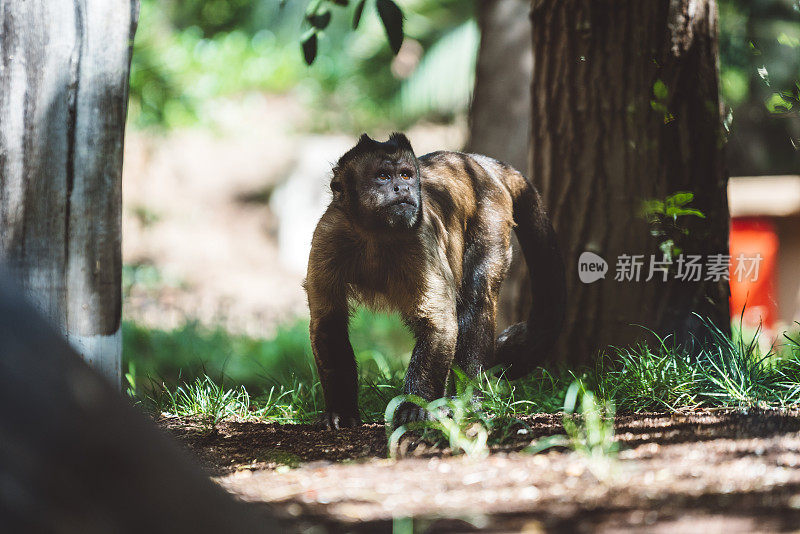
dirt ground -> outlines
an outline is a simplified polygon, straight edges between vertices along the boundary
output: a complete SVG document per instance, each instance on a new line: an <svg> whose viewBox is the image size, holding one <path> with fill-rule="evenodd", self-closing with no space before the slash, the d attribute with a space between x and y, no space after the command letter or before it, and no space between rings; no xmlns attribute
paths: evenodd
<svg viewBox="0 0 800 534"><path fill-rule="evenodd" d="M560 450L534 455L518 452L536 438L563 432L559 416L541 415L528 418L532 433L482 459L471 459L419 446L403 460L387 459L385 427L376 424L334 432L312 425L283 425L249 422L223 422L212 433L195 421L163 419L158 422L190 451L213 479L232 494L286 520L287 532L623 532L775 532L800 530L800 413L700 411L675 414L649 414L618 417L616 431L621 450L616 461L591 460L578 454ZM221 119L215 131L179 131L163 138L130 131L126 141L123 227L125 264L151 266L159 275L155 282L133 285L125 302L125 317L165 329L190 319L267 337L276 324L307 312L300 284L303 273L279 262L279 222L269 205L270 192L294 174L312 139L296 122L304 117L297 103L276 97L255 97L237 102L220 103L216 113ZM409 133L419 151L459 147L466 129L457 125L445 128L424 127Z"/></svg>
<svg viewBox="0 0 800 534"><path fill-rule="evenodd" d="M528 418L533 433L478 460L420 447L403 459L387 459L385 427L375 424L334 432L315 425L283 425L248 422L224 422L213 432L192 421L164 418L159 423L188 449L223 488L242 499L286 519L288 531L341 532L704 532L800 532L800 416L799 412L710 410L667 414L644 414L617 416L615 433L621 450L615 460L592 459L570 451L554 450L536 455L518 452L534 439L563 432L558 415L539 415Z"/></svg>

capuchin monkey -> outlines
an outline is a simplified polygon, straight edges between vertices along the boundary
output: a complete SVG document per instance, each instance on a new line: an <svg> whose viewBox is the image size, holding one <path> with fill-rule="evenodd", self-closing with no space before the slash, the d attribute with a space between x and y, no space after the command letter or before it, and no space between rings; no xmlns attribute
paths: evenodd
<svg viewBox="0 0 800 534"><path fill-rule="evenodd" d="M440 151L416 157L406 136L394 132L386 142L378 142L365 135L335 165L330 185L333 199L314 231L305 286L311 315L310 337L326 404L326 425L333 429L360 424L357 397L357 368L347 331L351 305L360 303L374 309L397 310L416 338L402 391L430 400L444 396L451 367L455 365L472 377L494 365L503 365L509 378L521 377L545 359L562 326L565 304L564 265L551 224L542 206L540 196L524 176L510 166L486 156ZM510 232L514 227L531 274L533 305L529 320L510 326L494 341L498 294L511 260ZM407 401L395 412L395 426L427 418L426 411Z"/></svg>

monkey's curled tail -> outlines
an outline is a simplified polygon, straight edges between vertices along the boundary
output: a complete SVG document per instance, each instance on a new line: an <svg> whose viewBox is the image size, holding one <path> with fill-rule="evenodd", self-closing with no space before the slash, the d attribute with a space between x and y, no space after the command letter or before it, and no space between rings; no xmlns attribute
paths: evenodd
<svg viewBox="0 0 800 534"><path fill-rule="evenodd" d="M531 311L527 321L511 325L499 335L496 345L495 363L506 367L506 378L513 379L523 376L548 359L548 351L553 347L563 325L566 303L565 267L553 227L544 209L538 191L520 174L512 171L505 182L513 197L513 218L517 225L515 229L530 275L532 299Z"/></svg>

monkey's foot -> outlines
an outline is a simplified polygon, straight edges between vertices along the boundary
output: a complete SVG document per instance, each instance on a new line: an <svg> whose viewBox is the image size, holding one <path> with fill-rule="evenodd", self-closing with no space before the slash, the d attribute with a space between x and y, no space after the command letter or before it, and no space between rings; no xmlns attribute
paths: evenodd
<svg viewBox="0 0 800 534"><path fill-rule="evenodd" d="M423 408L411 402L402 402L395 411L393 419L394 427L396 428L400 426L415 422L424 421L430 419L428 412Z"/></svg>
<svg viewBox="0 0 800 534"><path fill-rule="evenodd" d="M357 415L341 413L334 411L328 411L323 417L327 429L332 430L338 430L342 428L347 428L359 426L362 424L359 416Z"/></svg>

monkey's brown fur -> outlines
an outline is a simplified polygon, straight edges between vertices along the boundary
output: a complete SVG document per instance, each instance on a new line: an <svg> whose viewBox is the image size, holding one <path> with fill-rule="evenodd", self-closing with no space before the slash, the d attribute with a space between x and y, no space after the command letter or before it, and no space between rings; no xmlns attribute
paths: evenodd
<svg viewBox="0 0 800 534"><path fill-rule="evenodd" d="M311 341L327 405L327 424L334 428L358 423L356 365L346 330L351 305L357 302L373 308L398 310L417 338L403 390L429 400L442 396L453 363L472 376L495 364L511 365L507 373L516 377L530 370L553 343L562 323L564 304L564 269L551 226L541 205L539 195L522 174L507 165L485 156L439 151L416 158L404 135L395 134L383 144L362 135L359 144L342 157L334 169L332 184L334 198L315 229L306 283L311 319ZM498 293L511 259L510 232L515 227L533 278L534 307L531 318L504 331L495 345L494 332ZM425 417L425 412L408 403L401 406L395 420L400 423Z"/></svg>

